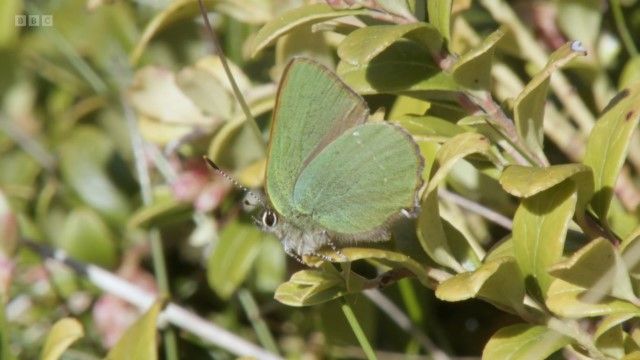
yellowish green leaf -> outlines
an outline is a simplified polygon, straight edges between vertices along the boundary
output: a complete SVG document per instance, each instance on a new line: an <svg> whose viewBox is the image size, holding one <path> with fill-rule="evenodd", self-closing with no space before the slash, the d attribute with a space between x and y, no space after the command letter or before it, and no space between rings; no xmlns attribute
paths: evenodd
<svg viewBox="0 0 640 360"><path fill-rule="evenodd" d="M592 168L594 175L595 192L591 202L594 211L602 221L606 220L616 180L625 160L629 144L633 131L637 128L640 117L640 81L620 92L607 107L594 126L589 137L583 163Z"/></svg>
<svg viewBox="0 0 640 360"><path fill-rule="evenodd" d="M496 44L503 38L507 31L506 27L502 27L484 39L481 45L465 53L453 66L452 71L455 81L463 87L472 90L485 90L489 91L491 88L491 70Z"/></svg>
<svg viewBox="0 0 640 360"><path fill-rule="evenodd" d="M513 225L513 233L514 253L520 268L525 278L527 289L538 295L545 293L553 279L548 273L548 269L561 258L569 222L573 216L577 198L574 184L570 182L563 182L551 188L523 200L515 213Z"/></svg>
<svg viewBox="0 0 640 360"><path fill-rule="evenodd" d="M360 9L335 9L326 4L319 3L319 4L306 5L289 11L282 14L266 24L261 28L253 40L252 51L252 56L255 56L259 51L273 43L279 37L287 33L296 27L305 24L309 25L346 16L361 15L367 12Z"/></svg>
<svg viewBox="0 0 640 360"><path fill-rule="evenodd" d="M617 298L630 301L634 301L637 299L633 292L630 278L626 267L620 254L613 246L610 242L602 238L598 238L583 247L569 258L561 262L556 264L549 269L549 273L553 276L581 287L590 289L591 294L605 296L610 295Z"/></svg>
<svg viewBox="0 0 640 360"><path fill-rule="evenodd" d="M521 309L525 292L521 275L514 258L503 257L498 259L484 263L479 268L474 271L457 274L453 277L439 284L436 290L436 296L440 299L446 301L460 301L475 298L485 299L500 308L507 311L516 312Z"/></svg>
<svg viewBox="0 0 640 360"><path fill-rule="evenodd" d="M527 324L516 324L501 329L493 335L483 350L482 359L491 360L496 359L513 360L528 359L532 360L537 359L545 359L555 352L572 342L570 338L554 331L544 326L531 325Z"/></svg>
<svg viewBox="0 0 640 360"><path fill-rule="evenodd" d="M453 0L442 0L438 1L427 1L427 8L429 19L429 23L433 25L440 33L445 40L449 42L451 38L451 13Z"/></svg>
<svg viewBox="0 0 640 360"><path fill-rule="evenodd" d="M113 235L108 227L100 217L96 213L89 209L85 208L79 208L70 212L64 222L60 236L56 241L58 246L66 251L72 258L110 268L116 265L117 259L116 244Z"/></svg>
<svg viewBox="0 0 640 360"><path fill-rule="evenodd" d="M586 55L586 51L578 40L566 44L559 48L551 55L547 64L542 70L533 77L514 101L514 120L516 124L516 128L519 135L536 155L540 158L544 158L543 147L543 119L550 78L553 72L578 56L582 56Z"/></svg>
<svg viewBox="0 0 640 360"><path fill-rule="evenodd" d="M151 359L158 359L157 348L157 331L156 326L158 316L163 306L163 301L156 301L147 311L144 315L139 318L133 325L128 328L115 345L106 356L105 360Z"/></svg>
<svg viewBox="0 0 640 360"><path fill-rule="evenodd" d="M64 318L59 320L53 325L48 334L41 352L41 360L57 360L72 343L84 336L84 331L80 322L73 318Z"/></svg>
<svg viewBox="0 0 640 360"><path fill-rule="evenodd" d="M605 316L615 314L626 313L633 314L636 316L640 315L640 308L628 302L610 297L592 296L588 294L586 289L558 279L553 281L547 292L546 306L558 316L577 319L587 317Z"/></svg>
<svg viewBox="0 0 640 360"><path fill-rule="evenodd" d="M263 236L262 232L253 224L234 222L225 226L220 235L220 237L209 256L207 264L207 276L209 284L214 291L223 299L228 299L242 283L248 274L257 256L260 249L260 242Z"/></svg>

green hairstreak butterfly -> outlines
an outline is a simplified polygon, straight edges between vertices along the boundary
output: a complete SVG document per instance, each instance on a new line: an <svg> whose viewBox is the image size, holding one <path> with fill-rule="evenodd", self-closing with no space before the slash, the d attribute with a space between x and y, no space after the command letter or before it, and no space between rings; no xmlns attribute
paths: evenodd
<svg viewBox="0 0 640 360"><path fill-rule="evenodd" d="M286 66L280 84L273 116L267 158L265 191L266 199L257 200L263 208L257 223L266 231L274 233L282 241L285 251L292 256L315 255L320 248L357 242L385 240L389 238L388 226L405 209L413 209L417 202L417 191L421 184L423 162L416 144L408 133L399 127L386 122L366 122L370 112L364 100L327 68L309 59L295 58Z"/></svg>

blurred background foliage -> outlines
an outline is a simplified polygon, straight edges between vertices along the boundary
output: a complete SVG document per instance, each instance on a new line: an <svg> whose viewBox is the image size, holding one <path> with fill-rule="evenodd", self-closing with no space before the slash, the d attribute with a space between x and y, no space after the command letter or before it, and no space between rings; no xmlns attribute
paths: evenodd
<svg viewBox="0 0 640 360"><path fill-rule="evenodd" d="M2 332L11 352L20 359L38 358L53 323L64 317L76 317L85 333L64 356L68 359L102 358L139 315L133 306L98 289L86 279L58 263L44 260L19 245L18 235L64 250L75 259L104 267L147 290L156 291L238 335L293 358L360 358L365 357L336 300L309 307L289 307L274 300L274 292L291 274L306 267L285 256L278 239L261 233L239 206L242 195L206 168L200 156L207 153L248 187L262 186L264 166L264 139L254 138L203 28L195 1L143 0L1 0L0 5L0 227L4 255L0 263L1 288L6 316ZM640 79L640 59L636 50L640 28L640 2L633 0L619 1L632 39L621 38L609 1L589 0L521 1L457 1L453 1L452 33L447 46L454 53L463 54L506 21L503 16L512 12L532 43L510 39L500 42L494 94L508 107L530 76L544 66L548 54L569 40L580 40L589 53L565 68L575 93L555 93L550 99L556 119L573 116L569 96L582 98L589 114L598 114L619 89ZM283 35L276 30L260 37L259 28L304 3L300 0L207 0L210 16L239 85L266 138L278 80L284 65L292 56L307 55L335 69L339 59L351 56L338 45L360 23L312 21ZM442 302L416 280L403 279L383 291L440 348L452 355L479 357L485 344L496 330L518 319L476 299L455 303ZM442 95L455 86L448 78L430 77L407 86L406 79L438 68L386 68L402 73L377 79L366 76L342 62L338 69L352 87L364 94L372 110L389 109L388 117L425 139L445 139L458 134L452 123L466 115L461 107L452 105L452 96L427 96L432 101L414 101L402 94L435 91ZM364 296L356 294L348 297L366 334L382 358L406 357L425 353L418 344ZM456 192L505 214L513 214L516 205L492 178L465 162L453 168L446 182ZM553 164L581 158L586 136L579 124L555 121L544 152ZM509 232L447 202L441 212L458 230L487 248ZM233 358L226 350L211 346L194 335L182 332L177 339L181 358ZM612 203L611 226L620 234L629 234L638 224L638 212L626 210L623 196ZM52 16L54 26L15 26L16 14ZM426 57L427 51L399 44L384 56ZM428 108L436 128L422 128L408 113L425 113ZM631 142L631 173L636 180L640 142ZM409 2L418 20L426 20L426 4L421 1ZM364 262L353 265L360 274L376 277L376 267ZM427 141L420 143L423 153L435 153ZM383 57L375 66L386 67ZM327 1L337 6L349 2ZM73 330L76 323L64 323Z"/></svg>

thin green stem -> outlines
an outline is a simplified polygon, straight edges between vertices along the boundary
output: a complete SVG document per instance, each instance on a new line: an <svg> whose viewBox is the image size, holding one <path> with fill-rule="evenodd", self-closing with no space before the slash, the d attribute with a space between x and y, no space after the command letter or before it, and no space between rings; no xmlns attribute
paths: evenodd
<svg viewBox="0 0 640 360"><path fill-rule="evenodd" d="M621 7L620 0L611 0L611 7L614 19L615 24L622 41L628 53L632 56L638 56L638 49L635 44L626 25L624 18L623 12Z"/></svg>
<svg viewBox="0 0 640 360"><path fill-rule="evenodd" d="M141 190L143 202L145 206L151 205L153 201L153 197L150 178L147 168L144 162L144 143L139 133L133 112L126 99L122 95L121 102L131 138L138 180ZM154 273L161 295L170 298L170 290L162 242L159 230L153 227L149 232L149 240L151 251ZM163 342L166 354L166 359L171 360L178 360L177 338L173 329L169 327L163 333Z"/></svg>
<svg viewBox="0 0 640 360"><path fill-rule="evenodd" d="M269 328L260 313L257 303L249 291L245 289L241 289L238 293L238 297L243 308L256 333L259 341L266 349L275 354L280 354L275 340Z"/></svg>
<svg viewBox="0 0 640 360"><path fill-rule="evenodd" d="M373 349L364 332L358 321L352 308L348 302L343 298L342 301L341 308L358 341L362 349L369 360L377 359Z"/></svg>
<svg viewBox="0 0 640 360"><path fill-rule="evenodd" d="M266 153L266 148L262 137L262 133L245 99L240 90L231 71L219 40L210 23L207 15L207 11L203 2L203 0L198 0L201 14L207 30L207 33L213 45L216 52L220 59L226 74L232 87L234 93L246 117L246 120L257 139L259 144L261 144L263 153Z"/></svg>

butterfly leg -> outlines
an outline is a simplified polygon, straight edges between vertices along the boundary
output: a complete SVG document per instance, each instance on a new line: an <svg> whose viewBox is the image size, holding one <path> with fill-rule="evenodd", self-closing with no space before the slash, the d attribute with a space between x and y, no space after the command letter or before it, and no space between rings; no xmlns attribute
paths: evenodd
<svg viewBox="0 0 640 360"><path fill-rule="evenodd" d="M327 242L328 244L335 253L340 256L341 260L346 261L348 261L348 259L341 251L332 240L330 237L328 237Z"/></svg>

